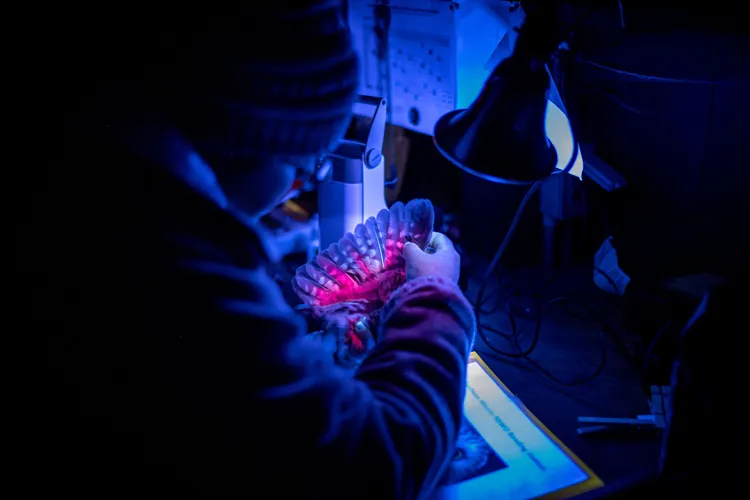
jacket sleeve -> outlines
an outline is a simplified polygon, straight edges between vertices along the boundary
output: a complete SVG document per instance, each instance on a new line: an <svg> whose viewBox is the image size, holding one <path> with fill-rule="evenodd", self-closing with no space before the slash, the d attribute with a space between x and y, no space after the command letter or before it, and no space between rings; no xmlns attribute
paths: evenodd
<svg viewBox="0 0 750 500"><path fill-rule="evenodd" d="M233 408L236 417L221 426L240 427L231 448L247 448L241 462L263 463L262 470L273 476L284 470L293 470L294 481L274 481L272 487L280 497L299 497L301 487L309 494L302 497L403 499L420 498L433 489L452 455L462 414L467 362L476 327L473 310L457 286L438 278L424 277L409 282L394 294L382 312L380 340L354 375L334 365L330 355L303 335L302 323L284 302L277 286L264 273L254 273L243 296L237 293L244 289L224 272L199 266L208 279L221 282L227 294L217 305L219 323L213 326L217 334L243 337L232 347L225 347L222 355L225 381L210 375L225 399L247 398L246 408ZM236 377L252 377L256 383L237 384Z"/></svg>
<svg viewBox="0 0 750 500"><path fill-rule="evenodd" d="M289 363L301 370L295 383L265 391L265 404L274 409L276 423L285 419L285 415L307 415L303 422L289 438L312 452L306 476L308 483L327 498L350 497L367 498L420 498L434 488L453 451L461 419L466 380L466 367L475 329L475 319L470 305L456 285L437 278L425 277L408 283L394 295L384 309L378 343L353 378L350 373L339 369L315 346L305 345L305 338L291 344Z"/></svg>

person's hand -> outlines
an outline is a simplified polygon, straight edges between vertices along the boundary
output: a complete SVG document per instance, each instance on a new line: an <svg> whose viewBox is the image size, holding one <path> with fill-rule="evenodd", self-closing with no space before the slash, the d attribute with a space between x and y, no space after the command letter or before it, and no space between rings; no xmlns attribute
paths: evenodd
<svg viewBox="0 0 750 500"><path fill-rule="evenodd" d="M406 279L410 280L422 276L428 276L441 277L458 284L460 272L460 258L451 241L443 234L434 232L426 247L426 251L421 250L418 245L411 242L406 243L403 249L403 253L406 263Z"/></svg>

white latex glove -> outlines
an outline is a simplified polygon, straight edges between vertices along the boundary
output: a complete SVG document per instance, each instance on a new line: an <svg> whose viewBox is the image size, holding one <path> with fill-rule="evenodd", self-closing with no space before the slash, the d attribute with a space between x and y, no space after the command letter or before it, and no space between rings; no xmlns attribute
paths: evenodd
<svg viewBox="0 0 750 500"><path fill-rule="evenodd" d="M426 251L422 251L415 243L407 242L403 249L403 253L406 263L406 280L411 280L418 277L425 276L441 277L458 284L460 272L460 257L456 251L452 242L442 233L434 232L427 246Z"/></svg>

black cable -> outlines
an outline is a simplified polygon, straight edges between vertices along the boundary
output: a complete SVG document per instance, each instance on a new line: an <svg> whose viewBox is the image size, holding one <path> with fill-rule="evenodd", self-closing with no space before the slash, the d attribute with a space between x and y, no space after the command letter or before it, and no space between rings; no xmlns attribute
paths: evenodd
<svg viewBox="0 0 750 500"><path fill-rule="evenodd" d="M477 332L480 337L490 349L499 354L511 357L524 357L514 353L508 353L495 347L487 338L483 331L481 320L482 307L485 302L485 292L500 260L508 246L523 213L530 200L543 183L549 180L551 176L536 182L531 186L525 195L520 204L501 244L490 263L480 283L477 293L475 307L475 314L478 327ZM515 335L514 331L510 336ZM502 336L508 336L508 333Z"/></svg>
<svg viewBox="0 0 750 500"><path fill-rule="evenodd" d="M511 326L510 334L481 323L481 315L491 313L495 310L486 311L482 306L487 302L485 294L490 278L494 276L498 264L506 249L524 210L531 198L541 186L545 182L552 178L552 175L533 184L527 192L519 206L504 239L499 247L485 273L478 289L475 306L475 312L478 327L477 332L480 337L488 348L495 353L509 358L525 360L552 381L564 386L576 386L584 384L592 380L602 373L607 361L607 348L606 343L602 343L602 353L600 361L595 370L590 374L573 381L565 381L557 377L535 361L529 357L538 344L540 336L542 321L552 305L558 303L583 300L576 297L558 297L548 302L539 312L536 317L536 323L531 343L528 347L523 348L519 341L519 334L514 315L509 311L505 311ZM486 331L491 332L514 344L518 352L511 352L500 349L487 338ZM566 173L571 169L578 157L578 144L573 138L574 153L565 169L559 173ZM598 319L604 327L598 332L603 342L606 323L594 312L591 319ZM598 270L605 278L617 290L614 280L602 271ZM612 335L622 349L628 351L616 335ZM591 309L589 305L584 303L587 308Z"/></svg>
<svg viewBox="0 0 750 500"><path fill-rule="evenodd" d="M518 352L509 352L501 351L486 342L486 337L482 332L481 339L496 353L511 358L524 359L552 381L565 386L578 386L590 381L597 377L603 370L606 364L607 356L607 347L604 341L604 332L610 328L605 321L593 312L593 308L583 299L579 297L561 296L548 301L536 317L531 344L527 348L523 348L520 343L520 333L517 329L513 315L508 313L513 333L509 335L485 325L481 328L500 335L508 341L513 343ZM555 376L538 363L529 357L539 343L543 320L553 305L572 301L580 302L593 313L590 317L599 321L603 327L598 331L603 342L600 362L592 373L573 381L565 381Z"/></svg>
<svg viewBox="0 0 750 500"><path fill-rule="evenodd" d="M499 354L509 355L503 351L495 349L488 341L482 331L480 319L484 302L484 294L491 278L494 274L499 263L508 246L523 213L530 200L543 184L549 181L557 175L565 175L572 169L579 156L579 145L571 129L573 152L565 168L558 172L552 174L532 184L519 205L512 221L501 244L493 257L480 283L477 294L475 308L475 314L477 319L478 329L478 333L482 339L491 349Z"/></svg>
<svg viewBox="0 0 750 500"><path fill-rule="evenodd" d="M531 364L544 375L551 380L556 383L564 386L571 387L582 385L593 380L603 372L607 359L607 348L604 342L604 332L600 330L599 334L602 341L602 351L600 361L595 370L590 374L573 381L564 381L558 378L532 359L526 356L525 360Z"/></svg>
<svg viewBox="0 0 750 500"><path fill-rule="evenodd" d="M563 381L544 368L537 362L525 355L525 360L553 381L561 385L568 386L578 386L590 381L597 377L603 370L606 364L607 356L607 347L604 341L604 332L609 328L605 321L592 311L592 308L586 300L579 297L563 296L552 299L548 302L540 312L537 318L532 344L526 351L529 352L533 350L538 343L540 335L543 316L550 310L552 305L567 302L578 302L585 306L592 314L592 319L596 319L600 322L602 327L599 331L600 338L602 339L602 352L600 362L595 370L590 374L573 381ZM519 341L518 334L514 338L514 342L519 351L523 351Z"/></svg>

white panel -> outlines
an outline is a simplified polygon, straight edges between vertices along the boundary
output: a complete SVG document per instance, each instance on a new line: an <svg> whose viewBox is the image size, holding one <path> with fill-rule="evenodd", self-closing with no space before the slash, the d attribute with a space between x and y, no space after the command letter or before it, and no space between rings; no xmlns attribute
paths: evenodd
<svg viewBox="0 0 750 500"><path fill-rule="evenodd" d="M468 0L457 2L442 0L392 0L390 4L392 11L387 64L379 64L377 56L378 40L376 35L373 8L376 3L372 0L350 0L350 24L357 49L362 59L360 93L383 96L388 102L391 123L432 136L435 123L440 116L459 107L464 107L476 97L489 72L488 63L508 55L515 38L510 23L519 23L523 18L523 11L509 13L510 3L504 0ZM386 90L386 70L390 71L390 88ZM496 51L498 45L508 49ZM501 44L507 34L506 43Z"/></svg>

